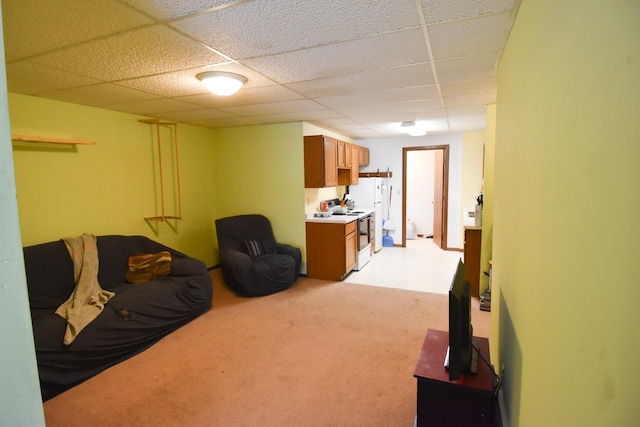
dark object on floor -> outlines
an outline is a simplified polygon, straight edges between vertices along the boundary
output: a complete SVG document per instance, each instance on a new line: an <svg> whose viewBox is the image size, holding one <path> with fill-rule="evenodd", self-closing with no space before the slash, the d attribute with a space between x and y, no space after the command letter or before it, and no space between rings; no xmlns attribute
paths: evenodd
<svg viewBox="0 0 640 427"><path fill-rule="evenodd" d="M142 236L97 236L99 264L98 280L102 288L115 293L98 316L82 330L70 345L63 345L63 339L67 322L54 311L68 299L75 287L73 263L62 240L23 248L36 351L43 400L49 399L103 371L108 368L145 350L165 336L202 314L211 307L213 291L211 277L204 263ZM156 253L167 250L171 255L171 271L164 276L140 283L129 283L125 280L129 256Z"/></svg>
<svg viewBox="0 0 640 427"><path fill-rule="evenodd" d="M276 243L269 219L261 215L253 214L234 216L215 220L220 257L220 263L224 279L231 289L241 295L250 297L269 295L287 289L298 279L301 262L301 253L300 249L287 244Z"/></svg>
<svg viewBox="0 0 640 427"><path fill-rule="evenodd" d="M490 289L486 291L480 296L480 310L485 311L491 311L491 291Z"/></svg>

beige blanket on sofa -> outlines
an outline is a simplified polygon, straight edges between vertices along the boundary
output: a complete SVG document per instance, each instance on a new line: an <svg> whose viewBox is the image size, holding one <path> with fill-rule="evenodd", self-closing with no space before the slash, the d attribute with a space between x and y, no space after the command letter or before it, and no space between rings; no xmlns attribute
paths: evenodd
<svg viewBox="0 0 640 427"><path fill-rule="evenodd" d="M102 289L98 282L98 269L99 265L97 245L95 236L87 234L77 237L68 237L63 239L73 261L74 268L75 288L67 301L60 305L56 311L58 315L67 320L67 326L63 341L65 345L70 345L81 331L103 311L104 305L116 294Z"/></svg>

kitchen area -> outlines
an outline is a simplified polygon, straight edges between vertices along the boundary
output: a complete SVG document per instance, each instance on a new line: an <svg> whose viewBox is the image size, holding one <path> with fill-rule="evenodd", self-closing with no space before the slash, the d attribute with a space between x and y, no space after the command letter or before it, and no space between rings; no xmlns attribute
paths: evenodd
<svg viewBox="0 0 640 427"><path fill-rule="evenodd" d="M374 254L382 249L382 206L386 191L386 185L382 178L359 177L359 168L368 165L368 149L321 135L305 136L305 188L317 189L322 194L328 195L344 189L342 197L333 197L322 200L313 209L306 207L307 277L329 280L342 280L352 271L359 271L367 267Z"/></svg>

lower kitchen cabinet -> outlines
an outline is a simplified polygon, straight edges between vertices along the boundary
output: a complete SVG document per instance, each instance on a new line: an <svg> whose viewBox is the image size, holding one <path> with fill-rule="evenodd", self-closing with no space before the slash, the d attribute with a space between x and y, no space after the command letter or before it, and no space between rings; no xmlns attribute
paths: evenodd
<svg viewBox="0 0 640 427"><path fill-rule="evenodd" d="M348 223L314 222L306 222L306 241L307 277L329 280L341 280L356 266L357 258L357 235L356 231L357 221L352 221Z"/></svg>

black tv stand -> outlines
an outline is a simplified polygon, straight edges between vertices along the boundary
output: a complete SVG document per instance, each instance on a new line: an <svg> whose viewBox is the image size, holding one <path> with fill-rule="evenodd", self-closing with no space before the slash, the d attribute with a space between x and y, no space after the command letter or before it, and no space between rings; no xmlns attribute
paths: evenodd
<svg viewBox="0 0 640 427"><path fill-rule="evenodd" d="M482 363L477 363L477 373L473 375L461 374L458 380L450 381L448 371L442 364L443 357L447 350L449 335L447 331L428 330L419 357L414 374L417 381L417 412L416 423L417 427L432 426L494 426L494 377L488 364ZM473 337L473 344L483 358L490 364L488 338Z"/></svg>
<svg viewBox="0 0 640 427"><path fill-rule="evenodd" d="M478 361L479 357L476 347L472 348L472 356L469 371L465 373L467 374L477 374ZM447 370L449 367L449 357L450 347L447 347L447 352L444 361L444 366Z"/></svg>

